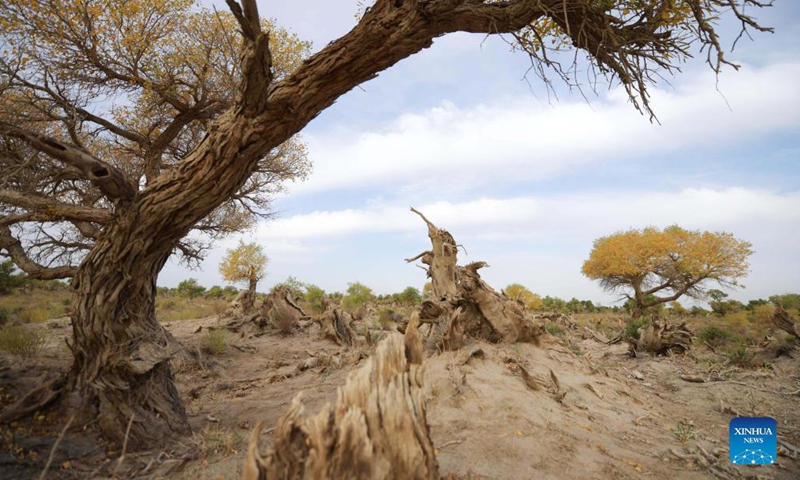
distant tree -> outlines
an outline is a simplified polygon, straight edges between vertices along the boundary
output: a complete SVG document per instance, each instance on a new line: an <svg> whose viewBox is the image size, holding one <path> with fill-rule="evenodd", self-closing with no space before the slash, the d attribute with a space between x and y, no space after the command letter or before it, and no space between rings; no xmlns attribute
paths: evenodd
<svg viewBox="0 0 800 480"><path fill-rule="evenodd" d="M768 300L762 299L756 299L752 300L749 300L746 306L747 310L749 311L753 311L758 307L763 305L767 305L770 303Z"/></svg>
<svg viewBox="0 0 800 480"><path fill-rule="evenodd" d="M800 311L800 294L783 294L781 295L774 295L769 297L769 301L774 305L779 306L787 310L793 309L794 310Z"/></svg>
<svg viewBox="0 0 800 480"><path fill-rule="evenodd" d="M416 287L409 286L404 289L401 293L397 294L397 300L404 305L411 306L421 303L422 299L422 295Z"/></svg>
<svg viewBox="0 0 800 480"><path fill-rule="evenodd" d="M718 289L713 289L708 292L708 296L710 299L708 302L709 306L714 314L721 316L739 312L746 308L742 302L735 300L728 300L728 294Z"/></svg>
<svg viewBox="0 0 800 480"><path fill-rule="evenodd" d="M279 287L283 287L288 289L292 294L296 298L303 298L307 287L304 283L299 281L296 277L289 276L286 280L274 286L271 290L272 291Z"/></svg>
<svg viewBox="0 0 800 480"><path fill-rule="evenodd" d="M181 281L178 285L177 289L178 295L192 299L196 298L202 295L206 291L205 287L199 285L197 280L193 278Z"/></svg>
<svg viewBox="0 0 800 480"><path fill-rule="evenodd" d="M223 288L223 292L224 292L226 297L233 299L238 293L239 291L236 287L228 285Z"/></svg>
<svg viewBox="0 0 800 480"><path fill-rule="evenodd" d="M675 315L684 315L689 312L687 310L681 303L677 301L672 301L674 302L670 302L670 311Z"/></svg>
<svg viewBox="0 0 800 480"><path fill-rule="evenodd" d="M305 287L305 291L304 298L314 312L320 313L325 309L324 305L325 291L321 288L315 285L311 284L307 284Z"/></svg>
<svg viewBox="0 0 800 480"><path fill-rule="evenodd" d="M423 298L429 298L433 293L433 286L431 282L426 282L423 287L423 291L422 292Z"/></svg>
<svg viewBox="0 0 800 480"><path fill-rule="evenodd" d="M750 243L736 239L730 233L689 231L676 226L671 226L661 230L652 227L616 233L596 240L589 258L583 265L582 273L591 279L598 280L604 289L611 292L632 291L623 295L635 302L634 316L639 317L646 308L673 301L683 296L705 300L709 295L708 285L715 283L727 288L738 287L738 280L748 274L748 257L753 253Z"/></svg>
<svg viewBox="0 0 800 480"><path fill-rule="evenodd" d="M245 244L241 239L237 248L228 250L219 267L219 271L225 280L234 283L243 283L247 285L248 289L248 294L243 304L243 309L245 313L249 313L253 307L255 299L257 284L263 278L266 273L267 258L260 246L254 243Z"/></svg>
<svg viewBox="0 0 800 480"><path fill-rule="evenodd" d="M541 308L547 311L562 312L566 312L566 302L562 299L555 297L545 296L542 300L542 304Z"/></svg>
<svg viewBox="0 0 800 480"><path fill-rule="evenodd" d="M214 285L205 292L204 297L211 299L220 299L224 297L225 293L223 289L218 285Z"/></svg>
<svg viewBox="0 0 800 480"><path fill-rule="evenodd" d="M574 297L566 302L565 307L568 312L573 313L583 313L584 309L583 303L579 300Z"/></svg>
<svg viewBox="0 0 800 480"><path fill-rule="evenodd" d="M375 296L372 290L368 287L358 282L349 283L346 293L342 298L341 305L347 311L352 312L368 302L369 301L375 300Z"/></svg>
<svg viewBox="0 0 800 480"><path fill-rule="evenodd" d="M10 292L14 288L21 287L24 283L24 276L15 272L16 268L12 260L7 260L0 263L0 294L5 294Z"/></svg>
<svg viewBox="0 0 800 480"><path fill-rule="evenodd" d="M542 308L542 301L541 297L535 294L521 284L513 283L506 286L503 290L507 296L513 300L522 302L528 309L535 310Z"/></svg>

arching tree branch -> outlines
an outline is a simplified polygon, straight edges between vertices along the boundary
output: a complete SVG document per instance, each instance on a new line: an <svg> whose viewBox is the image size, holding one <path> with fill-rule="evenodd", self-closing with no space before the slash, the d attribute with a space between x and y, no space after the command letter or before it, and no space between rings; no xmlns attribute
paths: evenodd
<svg viewBox="0 0 800 480"><path fill-rule="evenodd" d="M125 202L132 200L136 193L136 189L126 178L123 173L113 166L93 156L84 150L44 135L7 124L3 122L0 126L0 134L25 140L32 147L66 164L76 168L104 194L111 200L119 200Z"/></svg>
<svg viewBox="0 0 800 480"><path fill-rule="evenodd" d="M19 240L13 236L12 232L8 226L0 226L0 250L5 250L17 266L30 277L43 280L49 280L70 278L74 276L77 271L76 267L71 266L49 267L45 267L33 261L28 257L24 248Z"/></svg>
<svg viewBox="0 0 800 480"><path fill-rule="evenodd" d="M4 189L0 189L0 202L29 210L32 214L27 221L57 221L64 220L82 222L89 222L105 224L111 221L113 217L112 213L106 210L79 205L59 203L48 197Z"/></svg>

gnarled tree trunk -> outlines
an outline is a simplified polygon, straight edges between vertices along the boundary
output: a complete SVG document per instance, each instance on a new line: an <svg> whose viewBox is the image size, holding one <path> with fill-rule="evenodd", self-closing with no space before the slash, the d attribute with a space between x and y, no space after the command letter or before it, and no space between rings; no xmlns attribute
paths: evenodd
<svg viewBox="0 0 800 480"><path fill-rule="evenodd" d="M74 295L72 313L74 340L74 364L67 385L70 403L80 405L97 415L101 429L110 438L121 442L126 436L127 424L133 419L128 437L130 448L159 445L176 435L190 432L182 402L174 386L169 359L179 348L174 340L155 319L156 279L171 252L196 224L239 189L260 157L258 150L242 149L244 139L253 134L252 126L241 117L231 114L222 116L203 143L170 175L162 175L130 201L120 204L114 222L105 229L79 268L73 280ZM229 159L227 163L217 161L221 158Z"/></svg>
<svg viewBox="0 0 800 480"><path fill-rule="evenodd" d="M518 303L498 293L482 280L478 272L480 268L488 266L485 262L474 262L462 267L457 265L457 246L451 233L437 227L418 211L412 208L428 225L428 234L433 248L405 261L412 262L419 259L428 266L426 270L431 281L433 292L432 299L424 301L419 310L420 317L424 323L437 323L440 330L454 337L460 336L464 333L491 341L520 342L536 342L544 330L543 324L527 314ZM461 344L460 340L456 342L445 342L452 347ZM451 323L455 323L456 327L450 328Z"/></svg>

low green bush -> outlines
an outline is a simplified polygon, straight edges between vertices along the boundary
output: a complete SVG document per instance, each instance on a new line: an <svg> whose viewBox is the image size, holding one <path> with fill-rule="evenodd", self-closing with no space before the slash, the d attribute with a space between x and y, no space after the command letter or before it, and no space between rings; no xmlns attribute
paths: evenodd
<svg viewBox="0 0 800 480"><path fill-rule="evenodd" d="M698 339L713 346L719 346L733 340L734 336L731 332L715 325L709 325L701 330L697 335Z"/></svg>
<svg viewBox="0 0 800 480"><path fill-rule="evenodd" d="M207 330L205 335L200 339L200 346L203 351L212 355L218 355L224 352L228 346L226 330L221 329L217 329L213 330Z"/></svg>
<svg viewBox="0 0 800 480"><path fill-rule="evenodd" d="M639 340L639 334L638 329L649 324L649 319L641 317L639 318L632 318L629 320L625 330L625 338L628 339Z"/></svg>
<svg viewBox="0 0 800 480"><path fill-rule="evenodd" d="M46 337L44 333L37 329L30 329L23 326L11 326L0 330L0 349L8 353L29 357L37 355L42 349L46 343Z"/></svg>

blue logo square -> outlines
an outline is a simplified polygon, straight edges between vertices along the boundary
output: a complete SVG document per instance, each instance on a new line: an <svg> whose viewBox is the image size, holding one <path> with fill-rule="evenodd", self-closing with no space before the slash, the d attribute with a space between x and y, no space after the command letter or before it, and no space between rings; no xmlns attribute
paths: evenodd
<svg viewBox="0 0 800 480"><path fill-rule="evenodd" d="M766 465L775 463L777 459L777 423L775 419L767 417L738 417L731 420L729 426L729 437L730 461L735 464L744 465Z"/></svg>

